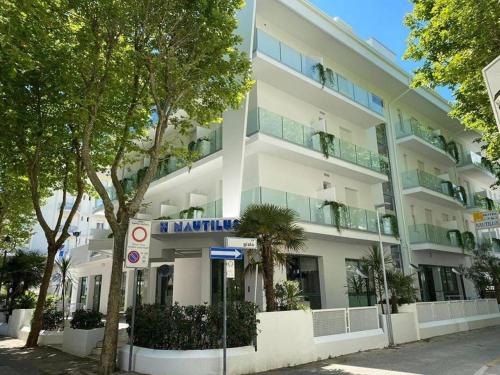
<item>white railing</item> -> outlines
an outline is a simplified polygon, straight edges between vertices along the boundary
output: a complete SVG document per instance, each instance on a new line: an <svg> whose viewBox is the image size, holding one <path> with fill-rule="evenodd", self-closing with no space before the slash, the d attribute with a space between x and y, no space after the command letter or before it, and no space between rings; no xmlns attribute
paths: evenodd
<svg viewBox="0 0 500 375"><path fill-rule="evenodd" d="M424 323L428 322L461 318L481 315L485 315L499 313L499 308L496 299L478 299L476 300L460 300L416 303L417 314L419 323Z"/></svg>
<svg viewBox="0 0 500 375"><path fill-rule="evenodd" d="M378 310L376 306L369 306L367 307L345 308L313 310L313 325L314 337L326 336L331 335L376 329L380 328L380 325L378 317Z"/></svg>

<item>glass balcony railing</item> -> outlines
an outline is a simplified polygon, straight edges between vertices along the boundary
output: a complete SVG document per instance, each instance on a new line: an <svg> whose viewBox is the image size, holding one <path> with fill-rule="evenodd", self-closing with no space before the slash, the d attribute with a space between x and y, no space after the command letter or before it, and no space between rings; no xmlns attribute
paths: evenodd
<svg viewBox="0 0 500 375"><path fill-rule="evenodd" d="M500 173L500 168L494 164L493 164L479 154L471 151L466 150L462 154L458 166L460 167L462 166L473 165L477 167L494 176Z"/></svg>
<svg viewBox="0 0 500 375"><path fill-rule="evenodd" d="M218 218L222 217L222 199L217 199L219 200L212 201L200 206L184 209L172 214L167 217L169 220L180 219L191 219Z"/></svg>
<svg viewBox="0 0 500 375"><path fill-rule="evenodd" d="M200 160L222 149L222 127L219 126L212 131L207 137L200 138L193 142L192 142L194 150L193 150L197 155L196 161ZM159 179L178 170L187 166L187 162L175 156L170 156L160 160L156 175L153 180ZM142 168L133 175L120 180L126 194L132 193L141 181L147 168ZM113 188L108 189L111 199L116 199L116 193Z"/></svg>
<svg viewBox="0 0 500 375"><path fill-rule="evenodd" d="M256 28L255 49L266 55L317 82L322 83L318 72L317 65L320 61L302 54L293 48L266 33L262 30ZM332 71L332 74L326 74L326 80L324 86L346 97L380 115L384 116L384 107L383 100L378 96L364 89L337 73Z"/></svg>
<svg viewBox="0 0 500 375"><path fill-rule="evenodd" d="M493 210L500 211L500 202L491 198L487 197L486 191L483 191L472 194L472 196L469 196L468 203L467 207L476 209L485 210Z"/></svg>
<svg viewBox="0 0 500 375"><path fill-rule="evenodd" d="M436 226L431 224L417 224L408 226L408 231L409 239L410 243L414 244L423 243L432 243L438 245L451 246L456 247L460 247L458 241L455 237L453 232L449 234L450 229Z"/></svg>
<svg viewBox="0 0 500 375"><path fill-rule="evenodd" d="M417 137L434 146L444 152L448 153L446 149L446 141L442 138L435 134L435 130L429 127L425 126L421 124L415 120L411 119L406 121L402 124L396 125L396 136L398 139L413 135Z"/></svg>
<svg viewBox="0 0 500 375"><path fill-rule="evenodd" d="M421 170L414 170L410 171L404 172L402 174L403 189L409 189L417 187L423 187L434 191L449 197L453 198L463 205L466 205L467 199L465 192L462 187L454 185L450 181L444 180L431 174Z"/></svg>
<svg viewBox="0 0 500 375"><path fill-rule="evenodd" d="M316 130L262 108L257 108L249 112L247 134L249 136L255 133L260 132L307 148L318 152L322 152L319 135ZM334 157L383 174L388 174L389 170L389 162L387 157L359 146L353 144L335 137L330 154Z"/></svg>
<svg viewBox="0 0 500 375"><path fill-rule="evenodd" d="M297 212L300 221L323 225L336 226L336 220L334 215L330 206L325 206L323 200L268 188L259 187L242 192L241 210L242 211L251 204L271 204L292 209ZM365 209L350 207L346 207L340 216L340 227L344 229L356 230L374 233L378 233L377 224L376 213ZM391 226L384 223L381 227L382 233L386 235L393 235Z"/></svg>

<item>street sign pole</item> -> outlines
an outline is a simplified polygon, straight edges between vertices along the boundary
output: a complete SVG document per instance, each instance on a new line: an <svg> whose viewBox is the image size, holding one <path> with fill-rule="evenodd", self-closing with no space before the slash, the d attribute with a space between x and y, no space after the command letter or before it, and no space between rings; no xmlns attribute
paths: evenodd
<svg viewBox="0 0 500 375"><path fill-rule="evenodd" d="M132 370L133 347L134 341L134 334L135 318L135 314L137 298L137 268L134 268L134 272L133 293L133 298L131 322L130 345L129 350L129 354L128 371L131 372Z"/></svg>
<svg viewBox="0 0 500 375"><path fill-rule="evenodd" d="M227 369L227 266L226 264L227 260L224 260L223 271L224 275L223 280L223 375L226 375Z"/></svg>

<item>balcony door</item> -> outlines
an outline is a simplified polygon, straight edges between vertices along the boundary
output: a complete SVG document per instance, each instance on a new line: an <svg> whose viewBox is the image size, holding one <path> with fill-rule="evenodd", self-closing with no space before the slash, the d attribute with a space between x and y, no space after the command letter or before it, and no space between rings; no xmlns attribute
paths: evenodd
<svg viewBox="0 0 500 375"><path fill-rule="evenodd" d="M101 285L102 287L102 275L98 275L94 276L94 286L93 293L92 306L92 310L97 311L99 311L100 307Z"/></svg>
<svg viewBox="0 0 500 375"><path fill-rule="evenodd" d="M305 301L309 303L311 309L321 309L321 299L320 284L318 262L318 258L311 256L289 256L287 259L287 280L294 281L298 281Z"/></svg>

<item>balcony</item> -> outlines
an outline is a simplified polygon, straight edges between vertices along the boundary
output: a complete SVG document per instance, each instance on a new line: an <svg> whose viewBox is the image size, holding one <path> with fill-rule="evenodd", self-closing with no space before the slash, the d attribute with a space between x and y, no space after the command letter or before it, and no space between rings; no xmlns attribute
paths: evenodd
<svg viewBox="0 0 500 375"><path fill-rule="evenodd" d="M329 150L330 158L325 158L321 148L320 137L316 130L262 108L257 108L249 113L248 119L247 136L258 135L250 140L249 152L256 151L262 151L304 164L368 183L379 183L388 181L389 163L388 158L382 155L338 138L334 138L333 145ZM258 141L254 146L252 141L258 137ZM287 141L287 144L276 140Z"/></svg>
<svg viewBox="0 0 500 375"><path fill-rule="evenodd" d="M288 92L306 102L313 102L319 106L330 110L357 124L369 127L380 124L384 119L384 112L383 99L355 84L346 78L328 69L324 86L321 81L317 66L321 61L305 55L257 28L255 41L254 70L257 79L262 79L283 91Z"/></svg>
<svg viewBox="0 0 500 375"><path fill-rule="evenodd" d="M462 155L458 165L457 170L462 175L464 175L481 183L486 185L490 185L496 182L496 174L500 172L499 168L484 158L480 154L470 151L465 151Z"/></svg>
<svg viewBox="0 0 500 375"><path fill-rule="evenodd" d="M365 209L346 206L340 216L340 225L341 231L336 230L337 223L330 206L324 206L324 200L263 187L256 187L242 193L241 209L242 211L251 204L271 204L292 209L297 212L300 221L302 222L306 232L371 241L377 241L377 235L378 231L377 226L376 213ZM384 223L381 227L382 234L384 235L384 242L399 243L394 237L391 226Z"/></svg>
<svg viewBox="0 0 500 375"><path fill-rule="evenodd" d="M397 141L395 142L418 153L426 153L439 163L448 167L455 166L456 161L450 153L446 149L446 141L442 138L435 134L435 130L429 127L423 125L413 119L409 119L395 128Z"/></svg>
<svg viewBox="0 0 500 375"><path fill-rule="evenodd" d="M491 211L495 210L500 212L500 202L492 199L488 197L486 191L483 191L472 194L472 196L469 196L468 202L467 209L471 211L480 211L478 210L487 211Z"/></svg>
<svg viewBox="0 0 500 375"><path fill-rule="evenodd" d="M453 235L453 233L448 234L451 229L436 226L431 224L417 224L408 226L408 235L412 250L433 250L459 253L463 253L463 251L459 245L459 243Z"/></svg>
<svg viewBox="0 0 500 375"><path fill-rule="evenodd" d="M222 201L223 200L219 199L214 201L208 202L206 204L194 207L187 208L179 211L166 217L157 218L154 220L164 220L187 219L197 219L214 218L218 218L222 217Z"/></svg>
<svg viewBox="0 0 500 375"><path fill-rule="evenodd" d="M402 172L403 194L409 196L428 201L432 203L447 207L451 209L455 209L464 208L467 202L467 198L463 187L454 185L449 181L444 180L429 173L419 170Z"/></svg>

